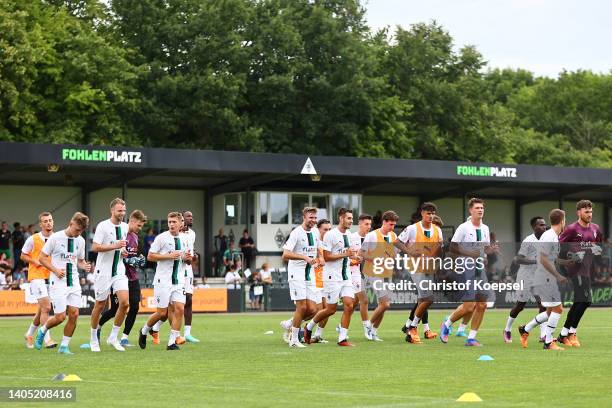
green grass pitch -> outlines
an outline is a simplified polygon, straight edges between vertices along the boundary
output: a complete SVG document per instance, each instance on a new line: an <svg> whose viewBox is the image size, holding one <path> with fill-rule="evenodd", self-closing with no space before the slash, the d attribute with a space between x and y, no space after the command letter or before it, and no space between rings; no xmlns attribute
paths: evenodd
<svg viewBox="0 0 612 408"><path fill-rule="evenodd" d="M197 345L186 345L176 352L165 351L168 325L162 329L162 344L155 346L150 342L144 352L136 346L121 354L103 343L111 325L102 332L102 353L95 354L78 347L89 339L88 317L81 317L70 347L74 356L57 355L56 350L27 350L22 337L30 320L25 318L0 318L0 387L43 387L76 386L78 402L37 405L32 403L0 403L4 406L101 407L253 406L268 407L278 406L383 407L407 407L465 405L454 401L465 392L474 392L484 400L477 406L510 407L590 407L612 405L610 382L612 354L608 336L612 327L611 309L588 309L578 330L583 347L559 352L543 350L534 335L527 350L521 348L516 328L534 316L534 308L522 312L515 324L512 344L504 344L501 333L507 317L507 310L488 310L478 337L484 348L465 348L461 338L452 337L447 345L436 339L417 346L406 343L400 330L408 312L388 312L378 334L385 342L377 343L365 341L358 315L354 315L349 334L356 347L344 348L335 345L337 316L331 317L325 336L331 343L312 345L304 349L291 349L282 341L279 321L290 313L199 315L194 317L193 333L204 341ZM83 382L55 382L50 379L58 373L77 374ZM445 311L430 312L430 324L437 331ZM137 343L136 328L142 326L145 316L140 315L130 340ZM482 354L491 355L496 360L488 362L475 361ZM52 331L56 342L62 338L57 328ZM271 329L274 335L264 335Z"/></svg>

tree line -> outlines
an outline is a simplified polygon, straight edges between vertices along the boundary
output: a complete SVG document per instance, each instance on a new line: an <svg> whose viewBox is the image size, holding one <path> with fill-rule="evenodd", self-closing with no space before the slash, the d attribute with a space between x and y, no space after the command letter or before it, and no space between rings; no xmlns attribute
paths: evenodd
<svg viewBox="0 0 612 408"><path fill-rule="evenodd" d="M452 35L434 21L374 31L366 23L364 3L355 0L39 0L23 2L0 0L0 140L11 141L215 149L371 157L436 159L600 167L612 167L612 73L599 74L588 71L563 72L556 78L538 77L524 69L490 69L485 58L474 46L454 47Z"/></svg>

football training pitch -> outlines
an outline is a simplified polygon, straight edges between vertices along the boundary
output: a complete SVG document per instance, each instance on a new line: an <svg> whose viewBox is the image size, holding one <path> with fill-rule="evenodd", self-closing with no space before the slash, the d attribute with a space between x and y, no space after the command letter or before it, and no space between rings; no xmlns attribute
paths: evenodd
<svg viewBox="0 0 612 408"><path fill-rule="evenodd" d="M73 356L59 355L56 349L28 350L22 339L30 318L0 318L0 387L76 387L76 403L0 403L4 406L101 407L252 406L406 407L464 405L454 401L466 392L476 393L483 401L477 406L512 407L590 407L612 405L610 378L612 371L612 348L609 341L612 328L612 310L591 308L585 314L578 331L582 346L561 351L543 350L537 339L538 329L534 329L528 349L521 349L517 328L535 316L535 309L527 309L520 314L513 327L513 344L504 344L501 333L508 314L507 310L488 310L478 336L484 347L464 347L464 339L451 336L447 345L438 340L424 340L422 345L407 344L400 329L409 312L391 312L386 315L378 334L385 342L369 342L364 337L358 314L354 314L349 335L356 347L338 347L335 329L339 316L331 317L324 335L329 343L311 345L303 349L291 349L282 341L279 320L289 317L291 313L194 315L193 334L202 340L201 344L181 346L181 351L165 351L169 325L162 326L159 345L153 345L150 337L145 351L133 346L122 354L104 343L111 326L105 326L102 333L102 352L96 354L78 347L89 340L88 316L81 317L70 346ZM441 320L448 311L431 311L430 326L438 333ZM81 382L56 382L51 378L60 373L79 375ZM137 328L142 326L145 316L140 315L129 341L137 345ZM53 340L60 341L62 335L58 327L52 330ZM494 361L476 361L482 355L491 355Z"/></svg>

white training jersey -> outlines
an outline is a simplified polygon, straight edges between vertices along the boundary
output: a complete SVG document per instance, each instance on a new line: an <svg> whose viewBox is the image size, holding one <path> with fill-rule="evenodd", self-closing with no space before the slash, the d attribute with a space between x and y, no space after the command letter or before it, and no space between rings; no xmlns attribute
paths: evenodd
<svg viewBox="0 0 612 408"><path fill-rule="evenodd" d="M535 234L531 234L524 239L521 244L518 254L524 256L527 260L532 261L536 261L539 248L539 241ZM521 264L517 273L521 274L525 273L533 277L538 264L533 264L527 265Z"/></svg>
<svg viewBox="0 0 612 408"><path fill-rule="evenodd" d="M195 231L189 228L186 232L181 232L181 234L186 252L188 250L192 257L195 249ZM192 277L193 275L193 267L189 264L185 264L185 277L189 276Z"/></svg>
<svg viewBox="0 0 612 408"><path fill-rule="evenodd" d="M453 236L451 241L458 244L465 249L476 249L480 250L480 256L484 256L484 247L490 244L490 235L488 226L482 222L477 228L470 220L459 225Z"/></svg>
<svg viewBox="0 0 612 408"><path fill-rule="evenodd" d="M345 257L334 261L326 261L323 268L324 282L338 282L350 280L349 267L350 259ZM346 252L346 250L350 248L350 237L351 233L348 229L343 234L337 227L325 233L324 240L326 248L325 250L335 255Z"/></svg>
<svg viewBox="0 0 612 408"><path fill-rule="evenodd" d="M79 259L85 259L85 241L82 236L74 237L68 237L63 229L51 235L43 247L42 252L50 256L52 265L56 268L65 270L65 276L61 279L54 273L50 272L50 284L54 287L80 287L80 283L77 263Z"/></svg>
<svg viewBox="0 0 612 408"><path fill-rule="evenodd" d="M490 235L488 226L481 222L480 226L475 226L470 219L469 220L459 225L452 238L451 242L458 244L461 249L472 251L475 250L479 251L479 256L483 262L486 258L485 251L485 246L489 245L490 241ZM483 271L477 268L476 268L476 274ZM466 258L464 257L457 257L457 259L462 258Z"/></svg>
<svg viewBox="0 0 612 408"><path fill-rule="evenodd" d="M358 232L355 232L350 235L350 247L358 253L361 249L364 241L365 240L365 236L362 237ZM356 276L361 276L361 264L352 264L349 259L351 275Z"/></svg>
<svg viewBox="0 0 612 408"><path fill-rule="evenodd" d="M283 249L315 259L318 255L318 248L321 246L320 241L320 233L315 227L307 231L300 225L290 232L289 237L283 247ZM304 260L288 260L288 281L312 281L314 273L312 266Z"/></svg>
<svg viewBox="0 0 612 408"><path fill-rule="evenodd" d="M185 263L180 258L175 260L161 260L157 262L153 285L173 285L184 284L185 272ZM156 237L150 248L150 252L163 255L169 254L170 252L179 251L182 255L186 253L186 244L188 240L185 236L181 234L174 236L168 230L156 236Z"/></svg>
<svg viewBox="0 0 612 408"><path fill-rule="evenodd" d="M125 266L122 260L121 252L126 249L124 248L103 252L97 254L95 270L102 276L108 278L120 275L125 275ZM122 240L126 240L128 231L128 226L124 221L119 224L114 224L108 219L98 224L94 235L93 242L102 245L109 245Z"/></svg>
<svg viewBox="0 0 612 408"><path fill-rule="evenodd" d="M534 280L534 285L542 285L549 284L552 282L556 282L556 278L541 264L541 257L543 253L554 266L560 251L560 246L557 233L551 228L542 234L539 241L537 256L537 265Z"/></svg>

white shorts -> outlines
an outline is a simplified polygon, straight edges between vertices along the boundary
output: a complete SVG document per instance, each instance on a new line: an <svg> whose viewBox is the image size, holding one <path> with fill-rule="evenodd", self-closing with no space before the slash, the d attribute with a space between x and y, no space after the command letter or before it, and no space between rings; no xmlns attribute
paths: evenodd
<svg viewBox="0 0 612 408"><path fill-rule="evenodd" d="M29 282L29 287L30 295L36 299L37 301L41 299L49 296L48 291L48 286L45 279L35 279Z"/></svg>
<svg viewBox="0 0 612 408"><path fill-rule="evenodd" d="M194 287L193 284L193 271L188 270L187 275L185 278L184 286L185 288L185 292L188 294L193 294Z"/></svg>
<svg viewBox="0 0 612 408"><path fill-rule="evenodd" d="M535 294L539 296L541 301L542 306L547 308L554 307L558 306L562 304L561 300L561 296L557 282L551 282L547 284L538 285L533 288Z"/></svg>
<svg viewBox="0 0 612 408"><path fill-rule="evenodd" d="M323 288L317 288L315 283L308 283L307 286L307 300L312 301L316 304L321 304L324 297Z"/></svg>
<svg viewBox="0 0 612 408"><path fill-rule="evenodd" d="M289 285L290 297L292 301L306 300L308 297L308 286L309 286L305 280L289 280Z"/></svg>
<svg viewBox="0 0 612 408"><path fill-rule="evenodd" d="M354 298L355 294L354 288L352 283L349 279L345 281L324 281L324 292L326 300L330 304L334 304L339 302L343 297L347 297Z"/></svg>
<svg viewBox="0 0 612 408"><path fill-rule="evenodd" d="M117 275L113 277L108 277L101 274L97 270L95 277L94 283L94 287L95 297L96 301L102 301L107 300L111 292L116 293L122 290L128 291L129 287L128 278L124 275Z"/></svg>
<svg viewBox="0 0 612 408"><path fill-rule="evenodd" d="M521 302L524 303L535 300L534 296L537 294L534 291L533 277L533 273L527 273L519 271L516 278L516 283L522 283L524 288L516 292L516 296L517 302Z"/></svg>
<svg viewBox="0 0 612 408"><path fill-rule="evenodd" d="M49 290L49 296L51 300L53 306L53 310L55 314L65 312L68 306L71 306L76 308L80 308L82 301L81 296L82 294L80 286L66 287L57 287L51 286Z"/></svg>
<svg viewBox="0 0 612 408"><path fill-rule="evenodd" d="M362 280L360 272L359 275L355 274L351 274L351 280L354 290L355 294L361 292L365 290L365 286Z"/></svg>
<svg viewBox="0 0 612 408"><path fill-rule="evenodd" d="M156 308L167 308L169 304L176 302L185 304L186 300L184 284L177 284L175 285L154 285L154 296L156 303Z"/></svg>
<svg viewBox="0 0 612 408"><path fill-rule="evenodd" d="M386 285L378 285L380 284L375 285L374 283L379 281L384 283L384 279L379 277L368 277L368 284L372 289L376 295L378 301L380 302L381 299L385 298L390 301L391 297L391 291L388 290Z"/></svg>

